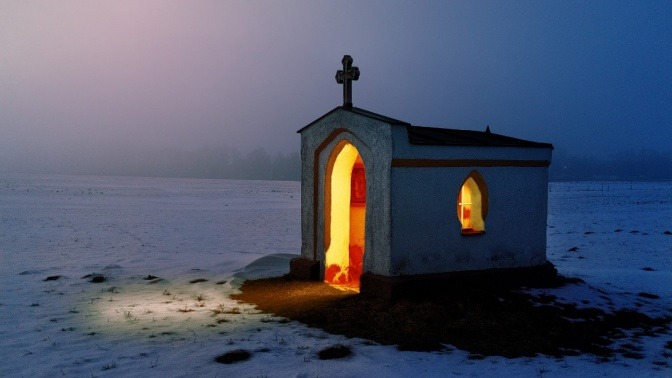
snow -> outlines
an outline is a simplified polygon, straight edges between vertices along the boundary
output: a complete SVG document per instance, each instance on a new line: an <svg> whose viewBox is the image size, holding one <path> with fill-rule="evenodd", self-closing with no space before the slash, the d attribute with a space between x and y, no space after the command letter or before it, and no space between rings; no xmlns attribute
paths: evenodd
<svg viewBox="0 0 672 378"><path fill-rule="evenodd" d="M287 272L289 259L300 252L300 183L280 182L41 175L5 175L0 177L0 347L3 357L0 376L239 376L244 377L419 376L671 376L672 364L664 346L672 335L639 338L645 359L618 358L604 362L594 356L517 358L489 357L481 360L469 359L470 353L453 348L436 353L402 352L361 339L350 339L279 319L227 298L245 278L279 275ZM555 295L559 300L611 311L628 307L656 316L672 313L672 236L665 233L672 230L672 183L591 183L552 183L549 188L548 256L562 274L583 279L586 283L549 290L529 290L534 293ZM318 350L339 343L350 346L355 353L346 359L322 361L317 358ZM215 363L214 357L236 348L253 352L251 360L229 365ZM92 283L86 275L103 274L106 282ZM640 297L641 292L659 295L658 300Z"/></svg>

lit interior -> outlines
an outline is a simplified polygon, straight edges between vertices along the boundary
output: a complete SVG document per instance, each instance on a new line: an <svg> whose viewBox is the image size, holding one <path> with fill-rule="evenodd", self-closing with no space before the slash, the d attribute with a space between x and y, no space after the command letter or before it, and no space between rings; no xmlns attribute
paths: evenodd
<svg viewBox="0 0 672 378"><path fill-rule="evenodd" d="M356 148L352 144L346 143L334 160L329 181L330 191L329 222L329 245L326 252L325 260L325 281L331 284L348 287L355 290L359 290L359 279L361 275L365 241L365 216L366 208L365 204L366 184L363 162Z"/></svg>
<svg viewBox="0 0 672 378"><path fill-rule="evenodd" d="M484 220L482 214L482 194L477 184L473 178L469 177L462 186L458 195L458 217L462 226L462 233L466 234L475 233L481 233L485 231Z"/></svg>

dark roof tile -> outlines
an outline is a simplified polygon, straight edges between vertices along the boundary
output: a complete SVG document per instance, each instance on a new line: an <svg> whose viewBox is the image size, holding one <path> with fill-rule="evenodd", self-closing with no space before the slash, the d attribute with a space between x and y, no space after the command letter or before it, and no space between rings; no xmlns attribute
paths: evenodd
<svg viewBox="0 0 672 378"><path fill-rule="evenodd" d="M299 133L313 125L319 122L326 117L339 110L347 111L392 125L398 125L406 127L410 144L418 145L464 146L520 147L553 148L552 144L535 142L515 138L492 133L488 130L483 132L479 131L451 129L428 127L414 126L409 123L378 114L370 111L355 107L349 107L339 106L299 130Z"/></svg>
<svg viewBox="0 0 672 378"><path fill-rule="evenodd" d="M408 133L409 143L416 145L477 146L506 147L524 147L547 148L553 148L552 144L535 142L506 136L485 131L481 131L450 129L414 126L408 125L406 128Z"/></svg>

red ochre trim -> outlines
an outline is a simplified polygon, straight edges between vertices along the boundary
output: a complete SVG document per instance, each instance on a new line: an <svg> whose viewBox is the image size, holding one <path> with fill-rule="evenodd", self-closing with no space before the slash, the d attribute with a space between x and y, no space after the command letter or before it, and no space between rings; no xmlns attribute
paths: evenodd
<svg viewBox="0 0 672 378"><path fill-rule="evenodd" d="M546 160L491 160L469 159L441 160L443 159L393 159L390 165L394 168L433 168L456 167L547 167L550 165L550 161Z"/></svg>
<svg viewBox="0 0 672 378"><path fill-rule="evenodd" d="M485 232L484 230L476 230L469 228L467 229L462 229L461 231L461 235L466 236L482 235L486 233Z"/></svg>

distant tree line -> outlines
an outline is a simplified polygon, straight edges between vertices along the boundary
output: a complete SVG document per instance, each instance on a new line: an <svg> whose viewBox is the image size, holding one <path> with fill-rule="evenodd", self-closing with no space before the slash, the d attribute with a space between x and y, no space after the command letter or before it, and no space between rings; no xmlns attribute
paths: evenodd
<svg viewBox="0 0 672 378"><path fill-rule="evenodd" d="M79 145L46 152L36 151L14 160L2 159L0 163L0 171L36 173L161 177L231 179L276 180L300 180L301 174L300 152L280 153L269 154L263 147L242 154L237 148L224 145L213 145L194 150L175 147L167 148L145 148L127 145L84 146Z"/></svg>
<svg viewBox="0 0 672 378"><path fill-rule="evenodd" d="M153 159L137 158L133 164L129 164L120 174L129 174L150 176L237 179L281 180L301 180L301 164L299 152L269 154L265 149L259 148L243 154L235 148L223 145L217 145L190 151L176 148L157 151L152 154ZM605 157L569 154L557 149L553 154L552 164L549 169L549 180L554 181L663 181L672 180L672 151L666 153L649 150L630 151L612 154ZM134 166L137 172L129 172Z"/></svg>
<svg viewBox="0 0 672 378"><path fill-rule="evenodd" d="M35 173L142 176L227 179L282 180L301 180L300 152L296 151L287 153L268 153L263 147L247 152L242 152L236 148L223 144L218 144L191 150L179 147L163 148L145 148L127 145L78 145L51 151L27 151L24 156L12 159L0 155L0 172L7 171ZM549 168L549 180L554 181L617 181L672 181L672 151L662 152L649 150L627 151L604 156L580 155L566 152L557 148L553 152L552 163Z"/></svg>
<svg viewBox="0 0 672 378"><path fill-rule="evenodd" d="M200 178L229 179L278 180L300 180L301 174L301 164L299 152L269 154L264 148L258 148L245 154L234 148L225 146L212 146L193 151L189 151L177 149L165 150L157 155L152 163L143 167L146 173L155 176Z"/></svg>
<svg viewBox="0 0 672 378"><path fill-rule="evenodd" d="M589 156L585 155L579 156L567 154L561 151L554 151L552 164L549 169L549 180L554 181L666 181L672 180L672 152L661 152L649 150L639 150L616 153L603 157Z"/></svg>

